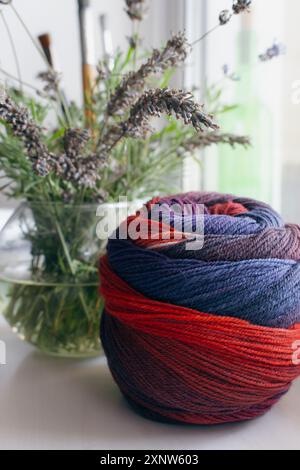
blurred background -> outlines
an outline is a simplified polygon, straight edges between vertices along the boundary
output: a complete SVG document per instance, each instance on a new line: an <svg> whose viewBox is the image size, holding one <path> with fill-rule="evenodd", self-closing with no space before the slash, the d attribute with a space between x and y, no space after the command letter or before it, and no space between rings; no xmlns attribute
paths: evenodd
<svg viewBox="0 0 300 470"><path fill-rule="evenodd" d="M203 154L201 168L191 160L185 162L182 174L182 185L185 190L214 190L258 198L270 203L289 221L300 223L299 197L300 159L298 144L300 109L300 44L297 40L300 5L299 0L261 0L253 1L252 14L236 16L228 25L219 28L203 42L195 46L185 69L177 78L183 86L195 87L195 92L203 100L207 98L206 89L213 84L221 91L224 102L237 105L218 119L223 130L249 135L253 145L250 150L219 148L210 149ZM73 0L14 0L14 5L35 37L48 31L52 36L57 62L64 78L64 86L68 96L77 101L81 101L80 49L77 10L77 2ZM232 0L150 0L147 17L142 26L145 44L158 47L173 32L185 28L191 43L206 31L217 24L220 10L230 7ZM131 34L131 23L124 13L124 0L93 0L94 23L97 54L100 58L103 53L100 31L99 15L105 12L112 35L114 49L127 47L126 37ZM14 15L8 9L5 15L17 49L24 81L36 84L36 76L43 68L42 61ZM2 25L0 32L1 49L0 56L0 68L15 76L17 72L6 29ZM257 57L275 42L285 44L286 54L266 63L260 63ZM1 208L5 210L12 204L1 197ZM8 78L1 72L1 82ZM205 106L210 110L209 103Z"/></svg>

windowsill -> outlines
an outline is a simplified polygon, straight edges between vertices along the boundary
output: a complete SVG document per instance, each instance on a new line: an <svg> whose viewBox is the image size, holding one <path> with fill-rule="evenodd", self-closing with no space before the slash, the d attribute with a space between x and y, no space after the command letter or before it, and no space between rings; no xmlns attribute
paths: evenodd
<svg viewBox="0 0 300 470"><path fill-rule="evenodd" d="M135 414L126 403L119 392L109 372L104 358L81 361L66 360L47 357L38 353L30 346L23 342L12 333L9 327L0 325L0 338L6 342L7 350L7 365L0 367L0 413L1 417L0 432L0 449L187 449L300 449L300 380L295 384L287 395L269 412L263 417L250 422L238 424L207 427L168 425L149 421Z"/></svg>

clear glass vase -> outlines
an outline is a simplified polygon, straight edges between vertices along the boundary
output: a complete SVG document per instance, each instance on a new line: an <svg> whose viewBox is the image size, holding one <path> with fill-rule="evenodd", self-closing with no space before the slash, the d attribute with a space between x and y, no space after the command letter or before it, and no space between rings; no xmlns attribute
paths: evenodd
<svg viewBox="0 0 300 470"><path fill-rule="evenodd" d="M46 353L66 357L87 357L101 354L99 334L101 312L103 307L102 299L99 295L98 264L99 257L105 250L106 240L97 236L96 230L101 218L97 217L97 212L103 216L107 209L113 212L122 210L125 215L117 217L125 218L127 214L118 204L108 204L105 211L99 211L99 205L87 204L78 206L65 204L49 203L28 203L21 204L0 233L0 277L3 314L15 332L22 338Z"/></svg>

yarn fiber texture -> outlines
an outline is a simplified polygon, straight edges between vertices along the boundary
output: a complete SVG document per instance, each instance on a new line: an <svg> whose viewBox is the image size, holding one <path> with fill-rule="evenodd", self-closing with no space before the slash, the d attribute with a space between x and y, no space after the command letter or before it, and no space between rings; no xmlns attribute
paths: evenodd
<svg viewBox="0 0 300 470"><path fill-rule="evenodd" d="M105 301L105 310L102 317L101 338L111 372L124 396L143 413L162 420L198 424L213 424L251 419L264 413L287 392L293 380L300 376L300 361L293 361L294 350L300 339L300 228L295 225L285 225L281 217L266 204L249 199L213 193L189 193L150 201L147 206L149 210L139 221L140 232L149 236L132 239L110 239L106 256L102 258L100 266L101 292ZM200 249L186 249L193 237L200 217L204 231L204 246ZM153 203L158 204L161 213L169 214L169 225L150 209ZM180 239L173 237L184 223L184 230ZM188 203L189 211L173 210L174 204L183 209ZM128 218L127 225L136 220L137 216Z"/></svg>

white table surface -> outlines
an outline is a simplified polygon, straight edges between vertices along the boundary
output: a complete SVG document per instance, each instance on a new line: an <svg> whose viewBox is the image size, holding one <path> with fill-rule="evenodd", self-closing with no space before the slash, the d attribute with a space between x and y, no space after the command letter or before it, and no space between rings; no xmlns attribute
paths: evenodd
<svg viewBox="0 0 300 470"><path fill-rule="evenodd" d="M47 357L35 351L32 347L18 339L2 321L0 325L0 338L6 342L7 352L7 365L0 365L0 449L191 449L300 449L300 381L294 384L288 395L263 417L247 423L207 427L168 425L149 421L134 413L122 397L112 379L104 358L80 361L58 359Z"/></svg>
<svg viewBox="0 0 300 470"><path fill-rule="evenodd" d="M134 413L122 397L109 372L104 358L80 361L58 359L44 356L22 341L13 332L0 316L0 339L6 343L7 365L0 365L0 449L177 449L300 449L300 380L295 383L289 393L269 412L265 416L250 422L238 424L206 427L170 425L153 422L145 419Z"/></svg>

